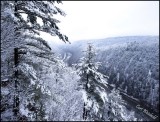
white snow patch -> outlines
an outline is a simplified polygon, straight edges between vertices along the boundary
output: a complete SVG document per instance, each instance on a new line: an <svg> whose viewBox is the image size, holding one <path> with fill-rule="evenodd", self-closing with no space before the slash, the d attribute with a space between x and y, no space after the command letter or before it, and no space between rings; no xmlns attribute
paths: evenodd
<svg viewBox="0 0 160 122"><path fill-rule="evenodd" d="M88 82L87 87L90 88L90 84Z"/></svg>
<svg viewBox="0 0 160 122"><path fill-rule="evenodd" d="M97 115L97 113L99 109L99 107L97 103L94 103L93 108L94 111Z"/></svg>
<svg viewBox="0 0 160 122"><path fill-rule="evenodd" d="M4 82L8 81L8 78L6 78L0 81Z"/></svg>
<svg viewBox="0 0 160 122"><path fill-rule="evenodd" d="M100 92L100 95L104 103L105 103L105 102L107 98L107 96L105 92Z"/></svg>
<svg viewBox="0 0 160 122"><path fill-rule="evenodd" d="M83 90L81 90L82 94L82 95L84 102L87 102L87 96L85 91Z"/></svg>
<svg viewBox="0 0 160 122"><path fill-rule="evenodd" d="M20 105L20 113L23 115L28 116L29 111L27 110L29 109L25 109L23 105Z"/></svg>
<svg viewBox="0 0 160 122"><path fill-rule="evenodd" d="M1 94L6 95L10 94L9 93L9 92L8 88L5 88L1 87Z"/></svg>
<svg viewBox="0 0 160 122"><path fill-rule="evenodd" d="M31 85L35 85L35 81L31 79L31 81L30 79Z"/></svg>

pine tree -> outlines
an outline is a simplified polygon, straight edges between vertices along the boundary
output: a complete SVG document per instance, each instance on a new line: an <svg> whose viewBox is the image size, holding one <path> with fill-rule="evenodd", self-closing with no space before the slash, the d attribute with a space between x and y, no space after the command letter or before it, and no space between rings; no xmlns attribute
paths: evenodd
<svg viewBox="0 0 160 122"><path fill-rule="evenodd" d="M83 119L86 120L103 120L103 115L102 117L103 111L103 107L105 102L106 96L106 90L105 92L106 85L107 83L105 78L108 78L97 71L98 67L100 64L99 62L95 62L95 54L96 56L93 46L90 44L88 44L87 51L85 51L86 55L76 67L78 68L79 75L81 76L80 85L82 86L83 92L84 102L83 115Z"/></svg>
<svg viewBox="0 0 160 122"><path fill-rule="evenodd" d="M11 120L20 120L24 119L31 120L45 120L42 114L45 110L43 105L44 103L44 99L49 96L44 95L45 93L43 89L45 88L44 84L40 78L38 78L38 75L42 75L46 69L46 68L55 63L54 57L49 46L46 41L34 35L39 35L39 32L42 31L50 34L53 36L58 36L63 42L68 42L68 37L60 33L57 24L59 21L53 18L54 15L58 13L65 17L65 13L62 10L55 6L56 2L54 1L5 1L1 2L2 6L1 12L3 16L3 21L1 18L3 25L7 24L14 27L10 28L13 29L12 33L7 36L7 39L5 35L3 40L5 46L7 44L12 46L10 54L14 58L10 59L14 68L13 67L13 71L11 80L15 83L12 86L14 95L10 98L14 97L13 108L15 119L11 118L11 117L6 119ZM44 24L40 25L37 21L37 18L40 18ZM4 28L0 28L3 34L7 34L5 30L5 25ZM27 14L27 21L22 16L22 14ZM61 3L59 0L57 3ZM10 55L6 56L10 58Z"/></svg>
<svg viewBox="0 0 160 122"><path fill-rule="evenodd" d="M97 121L118 121L116 120L124 121L137 120L135 117L134 112L130 112L126 110L125 104L118 90L113 89L111 92L112 93L108 93L111 91L108 88L107 82L108 76L106 76L102 74L97 71L100 64L99 62L95 62L95 58L96 54L94 49L92 45L90 44L88 44L87 51L85 51L86 55L81 59L81 63L77 64L79 65L74 65L77 67L78 71L79 74L81 78L79 82L80 85L83 90L82 90L84 102L83 113L83 120L87 120L92 121L90 120Z"/></svg>

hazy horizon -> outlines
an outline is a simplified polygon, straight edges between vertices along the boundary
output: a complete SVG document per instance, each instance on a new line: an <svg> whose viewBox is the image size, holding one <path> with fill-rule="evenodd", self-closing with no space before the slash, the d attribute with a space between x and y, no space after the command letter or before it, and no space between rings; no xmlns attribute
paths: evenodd
<svg viewBox="0 0 160 122"><path fill-rule="evenodd" d="M127 37L125 38L130 37L159 37L159 35L130 35L128 36L122 36L108 37L104 38L92 39L86 39L80 40L70 41L71 43L66 42L68 43L66 43L60 40L55 40L57 41L53 40L48 40L48 42L51 47L51 48L56 46L55 45L55 44L58 45L66 45L75 44L77 42L84 41L82 42L87 41L85 42L89 41L93 41L97 40L95 41L101 40L99 41L106 39L119 38L123 38Z"/></svg>

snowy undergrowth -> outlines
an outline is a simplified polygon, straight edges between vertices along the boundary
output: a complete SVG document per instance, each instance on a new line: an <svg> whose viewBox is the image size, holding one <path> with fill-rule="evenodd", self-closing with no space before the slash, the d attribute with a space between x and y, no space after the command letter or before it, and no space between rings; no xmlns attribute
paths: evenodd
<svg viewBox="0 0 160 122"><path fill-rule="evenodd" d="M63 121L80 120L82 119L83 104L82 95L80 91L78 91L78 87L77 82L80 78L73 69L66 66L65 65L62 61L59 61L57 65L54 65L47 70L49 73L42 77L41 81L43 81L44 86L48 91L50 96L48 100L45 103L46 112L48 116L47 117L48 120L54 120L58 121L59 120Z"/></svg>

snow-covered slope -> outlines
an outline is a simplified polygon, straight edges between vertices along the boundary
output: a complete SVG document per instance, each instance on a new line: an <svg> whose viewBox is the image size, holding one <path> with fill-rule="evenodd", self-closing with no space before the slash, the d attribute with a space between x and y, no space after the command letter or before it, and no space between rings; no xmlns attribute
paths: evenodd
<svg viewBox="0 0 160 122"><path fill-rule="evenodd" d="M92 43L96 48L97 50L104 51L108 49L113 48L125 46L129 43L134 42L132 43L137 42L141 45L146 45L158 44L159 42L159 37L157 36L127 36L123 37L116 37L94 40L82 40L76 41L70 44L58 45L52 46L53 50L57 47L59 48L59 50L55 50L56 51L60 53L61 53L62 56L64 56L66 52L69 52L73 55L69 58L68 63L71 64L77 62L82 55L83 54L82 51L84 51L86 48L88 43Z"/></svg>
<svg viewBox="0 0 160 122"><path fill-rule="evenodd" d="M127 94L143 101L153 108L157 110L159 103L158 101L159 97L159 90L158 92L159 86L159 36L125 36L127 37L122 37L108 38L96 40L87 40L77 41L71 44L63 45L59 46L61 55L67 60L65 60L70 66L75 63L79 62L79 60L82 56L83 55L83 51L86 50L87 44L88 43L92 43L96 49L97 57L97 61L102 62L102 66L99 70L110 77L109 82L110 83L115 84L117 88L118 87L125 90ZM69 58L65 58L69 53L72 56Z"/></svg>

